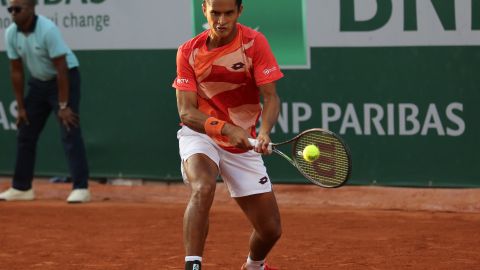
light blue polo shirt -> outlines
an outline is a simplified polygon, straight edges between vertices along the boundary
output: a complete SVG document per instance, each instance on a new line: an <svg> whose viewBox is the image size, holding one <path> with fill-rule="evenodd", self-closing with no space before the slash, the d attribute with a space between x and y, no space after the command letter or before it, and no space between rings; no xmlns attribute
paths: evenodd
<svg viewBox="0 0 480 270"><path fill-rule="evenodd" d="M56 77L57 73L54 65L52 59L66 54L68 69L79 66L78 60L71 50L64 41L58 28L51 20L38 14L35 28L32 33L23 33L17 29L17 25L13 23L6 29L5 34L6 51L9 59L13 60L21 58L23 63L25 64L30 72L32 77L43 81L47 81Z"/></svg>

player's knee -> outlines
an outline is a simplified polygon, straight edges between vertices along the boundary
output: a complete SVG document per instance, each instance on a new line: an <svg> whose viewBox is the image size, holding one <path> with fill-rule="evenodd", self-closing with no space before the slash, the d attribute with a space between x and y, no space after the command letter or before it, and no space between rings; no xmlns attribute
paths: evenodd
<svg viewBox="0 0 480 270"><path fill-rule="evenodd" d="M273 243L277 242L281 237L282 233L282 228L280 223L272 223L267 229L263 231L262 236L262 238L266 241Z"/></svg>
<svg viewBox="0 0 480 270"><path fill-rule="evenodd" d="M190 186L192 186L192 197L197 200L201 201L208 200L212 200L214 196L216 188L216 183L209 183L197 182L199 183L194 183Z"/></svg>
<svg viewBox="0 0 480 270"><path fill-rule="evenodd" d="M278 224L272 232L272 236L271 234L272 240L276 242L277 241L281 238L282 232L282 228L280 224Z"/></svg>

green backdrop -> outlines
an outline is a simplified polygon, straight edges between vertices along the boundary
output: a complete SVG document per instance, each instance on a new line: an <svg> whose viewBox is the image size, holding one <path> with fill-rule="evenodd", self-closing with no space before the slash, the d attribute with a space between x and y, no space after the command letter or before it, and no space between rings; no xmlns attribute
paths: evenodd
<svg viewBox="0 0 480 270"><path fill-rule="evenodd" d="M298 0L294 1L284 0L276 0L274 4L269 0L255 0L254 6L249 3L245 3L246 6L241 15L239 21L243 24L264 33L268 40L269 44L281 67L298 68L304 68L309 65L306 27L305 4L305 0ZM193 33L198 34L205 30L206 19L199 6L202 1L196 0L192 0L193 12ZM275 19L271 16L265 16L266 10L270 14L275 14L275 18L284 18L282 19Z"/></svg>
<svg viewBox="0 0 480 270"><path fill-rule="evenodd" d="M426 135L399 135L397 123L394 135L378 135L374 129L370 135L356 134L355 128L347 128L341 135L348 143L352 151L354 165L351 184L368 184L422 186L480 186L480 180L475 168L479 164L480 132L478 120L480 95L480 80L478 64L480 60L480 47L390 47L386 48L311 48L311 70L284 70L285 78L278 82L278 91L288 111L288 133L278 124L272 137L276 141L289 138L295 134L291 107L296 103L307 104L311 107L312 118L299 123L299 130L322 126L322 105L329 103L337 104L344 112L348 103L354 107L359 121L363 124L363 105L369 103L377 104L386 109L388 104L414 103L419 109L418 119L423 124L429 104L435 104L444 127L454 129L459 128L446 118L444 111L448 104L455 102L463 104L463 110L454 113L465 122L465 131L459 136L439 136L435 129L429 129ZM125 177L174 180L180 180L178 150L176 136L178 125L175 96L171 83L175 75L175 50L76 51L80 61L83 80L81 118L92 177L117 177L120 173ZM36 175L63 175L67 173L57 125L52 117L40 139ZM15 131L0 126L0 174L8 175L12 173L15 151ZM307 182L286 161L276 156L265 158L273 182ZM0 58L0 99L9 122L15 122L8 108L14 99L8 76L8 65L6 57L3 53ZM332 131L340 133L342 122L342 118L328 126ZM382 126L387 130L387 123L382 121Z"/></svg>

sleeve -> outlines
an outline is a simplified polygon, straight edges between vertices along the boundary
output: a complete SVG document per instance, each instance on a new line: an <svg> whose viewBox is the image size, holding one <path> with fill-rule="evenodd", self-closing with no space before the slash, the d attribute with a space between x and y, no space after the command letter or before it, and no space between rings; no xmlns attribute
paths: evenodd
<svg viewBox="0 0 480 270"><path fill-rule="evenodd" d="M65 55L69 52L69 49L67 45L63 39L59 30L57 27L53 27L47 31L45 35L45 39L46 45L48 52L50 58L55 58L60 56Z"/></svg>
<svg viewBox="0 0 480 270"><path fill-rule="evenodd" d="M177 75L172 85L175 89L186 91L197 91L197 87L196 82L195 73L192 66L190 64L188 58L188 51L186 52L183 46L180 46L177 52L176 62L177 68Z"/></svg>
<svg viewBox="0 0 480 270"><path fill-rule="evenodd" d="M283 75L270 47L266 38L263 34L259 33L255 38L254 47L254 53L252 63L253 61L254 75L257 86L258 86L273 82L283 77Z"/></svg>
<svg viewBox="0 0 480 270"><path fill-rule="evenodd" d="M10 28L5 31L5 33L4 38L5 36L5 45L7 56L10 60L15 60L20 58L15 48L14 41L13 43L13 38L15 34L15 31L12 30L12 28Z"/></svg>

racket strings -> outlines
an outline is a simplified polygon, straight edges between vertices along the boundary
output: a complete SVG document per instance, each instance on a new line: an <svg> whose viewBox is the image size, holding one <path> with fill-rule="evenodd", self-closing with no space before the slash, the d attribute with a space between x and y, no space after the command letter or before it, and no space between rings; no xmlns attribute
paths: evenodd
<svg viewBox="0 0 480 270"><path fill-rule="evenodd" d="M308 132L299 137L294 145L293 154L298 167L305 176L314 182L322 186L329 187L334 187L339 186L347 180L349 174L350 160L346 149L341 141L333 135L318 130L309 132ZM320 151L320 156L315 161L311 162L307 161L302 157L303 153L303 149L307 146L312 144L318 147Z"/></svg>

